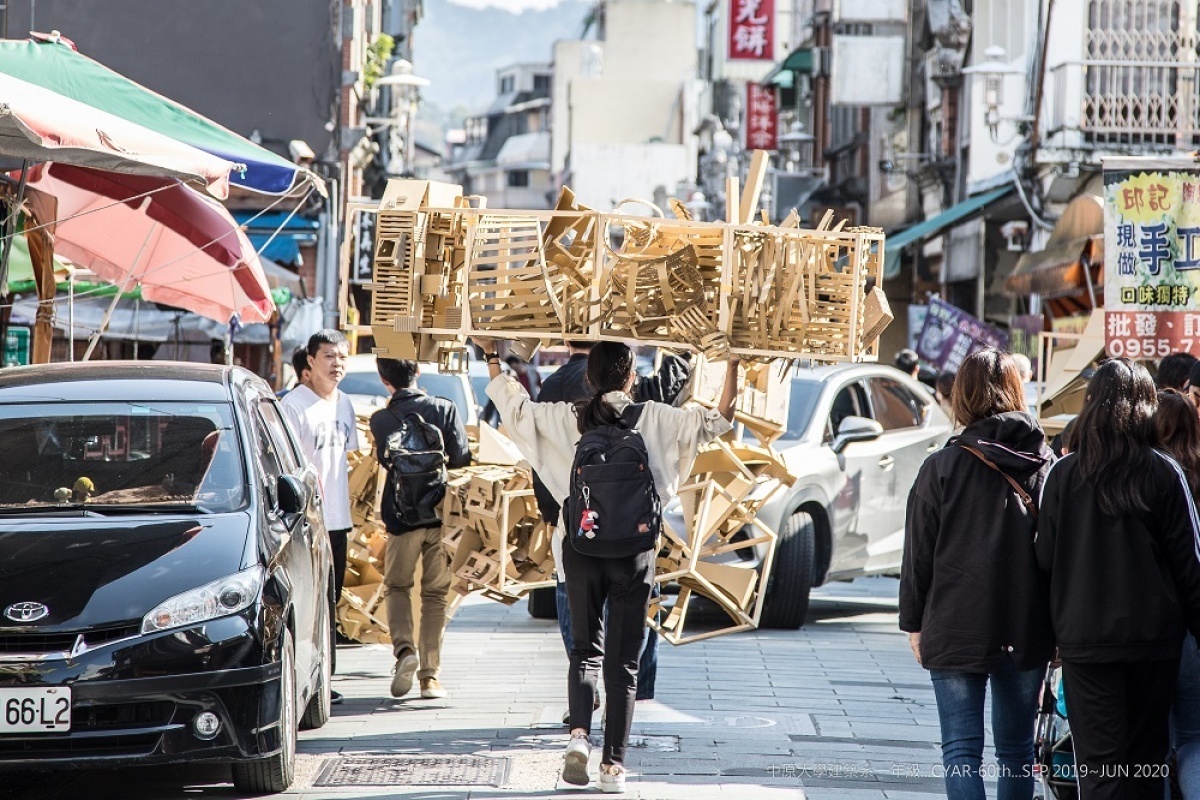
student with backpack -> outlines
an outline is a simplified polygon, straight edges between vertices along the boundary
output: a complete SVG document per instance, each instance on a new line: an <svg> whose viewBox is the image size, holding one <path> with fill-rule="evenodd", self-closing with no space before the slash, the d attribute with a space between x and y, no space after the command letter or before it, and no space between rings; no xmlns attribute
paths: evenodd
<svg viewBox="0 0 1200 800"><path fill-rule="evenodd" d="M447 399L431 397L415 386L420 367L415 361L378 358L377 371L392 397L387 407L376 412L369 421L377 458L389 474L383 491L381 516L389 535L385 555L386 611L396 664L390 694L400 699L411 691L415 676L419 677L421 697L429 699L445 698L447 693L438 680L441 647L446 621L447 595L451 582L449 557L443 543L438 507L446 491L446 469L466 466L470 461L466 432L455 405ZM411 595L418 559L422 566L420 635L415 637Z"/></svg>
<svg viewBox="0 0 1200 800"><path fill-rule="evenodd" d="M565 577L571 617L572 641L568 679L571 737L565 756L562 779L574 785L588 785L589 734L598 674L603 663L607 705L599 788L612 794L625 791L624 758L632 722L638 667L661 527L661 511L690 471L699 447L731 430L739 362L731 359L718 411L699 408L679 409L657 402L634 404L630 394L636 376L634 354L627 345L613 342L596 343L588 356L587 378L596 395L580 403L533 403L518 382L503 375L493 339L474 338L486 356L491 380L486 392L499 410L505 430L564 509L554 539L556 560ZM607 626L604 622L605 603L608 607Z"/></svg>

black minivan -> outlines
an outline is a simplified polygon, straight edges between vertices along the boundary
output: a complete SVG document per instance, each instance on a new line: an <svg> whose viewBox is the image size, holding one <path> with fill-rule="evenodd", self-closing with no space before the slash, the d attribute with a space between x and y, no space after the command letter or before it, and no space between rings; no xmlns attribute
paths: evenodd
<svg viewBox="0 0 1200 800"><path fill-rule="evenodd" d="M330 715L333 577L328 537L322 521L317 477L297 446L268 384L242 368L162 362L99 362L0 369L0 769L87 767L212 760L231 761L235 786L251 792L282 792L293 782L297 729L321 727Z"/></svg>

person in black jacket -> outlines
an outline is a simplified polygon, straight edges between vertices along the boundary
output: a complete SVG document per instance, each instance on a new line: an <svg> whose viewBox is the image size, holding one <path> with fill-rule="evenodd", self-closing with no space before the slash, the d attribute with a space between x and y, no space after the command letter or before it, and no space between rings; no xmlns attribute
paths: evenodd
<svg viewBox="0 0 1200 800"><path fill-rule="evenodd" d="M402 521L397 510L395 491L390 477L385 483L381 505L381 517L389 534L385 557L384 579L388 625L396 662L391 691L393 697L403 697L412 689L414 674L420 679L422 698L442 698L448 695L438 680L441 645L446 622L447 595L452 579L448 554L443 544L441 526L412 529ZM369 421L377 459L386 469L391 466L387 456L387 438L399 429L407 415L415 414L441 431L449 469L460 468L470 463L466 432L453 401L432 397L415 387L420 366L415 361L378 358L377 367L382 382L393 395L387 407L376 412ZM422 563L421 612L419 646L414 640L414 624L411 593L418 559Z"/></svg>
<svg viewBox="0 0 1200 800"><path fill-rule="evenodd" d="M1035 547L1039 564L1049 581L1052 621L1063 670L1065 692L1082 798L1162 798L1168 748L1168 715L1173 699L1185 630L1200 627L1200 546L1197 539L1197 513L1184 473L1176 462L1155 448L1156 387L1146 369L1123 358L1104 363L1090 380L1071 443L1071 453L1055 464L1045 483Z"/></svg>
<svg viewBox="0 0 1200 800"><path fill-rule="evenodd" d="M1033 794L1034 734L1038 692L1054 647L1048 604L1039 579L1033 545L1037 515L1035 502L1053 459L1042 430L1027 412L1018 366L1009 356L989 347L967 357L957 374L951 397L954 418L966 429L924 462L909 497L900 590L900 628L908 633L917 661L930 671L940 720L947 796L953 800L985 798L982 774L985 696L989 686L992 694L992 723L999 770L999 798L1031 798Z"/></svg>

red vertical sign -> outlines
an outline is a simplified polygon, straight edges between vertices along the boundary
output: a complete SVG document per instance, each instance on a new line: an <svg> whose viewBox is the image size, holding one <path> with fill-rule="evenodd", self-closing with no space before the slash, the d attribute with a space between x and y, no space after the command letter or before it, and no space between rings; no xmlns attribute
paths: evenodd
<svg viewBox="0 0 1200 800"><path fill-rule="evenodd" d="M778 150L778 112L776 89L765 87L755 82L747 85L747 98L745 124L747 150Z"/></svg>
<svg viewBox="0 0 1200 800"><path fill-rule="evenodd" d="M775 53L775 0L728 0L729 32L727 60L734 61L773 61Z"/></svg>

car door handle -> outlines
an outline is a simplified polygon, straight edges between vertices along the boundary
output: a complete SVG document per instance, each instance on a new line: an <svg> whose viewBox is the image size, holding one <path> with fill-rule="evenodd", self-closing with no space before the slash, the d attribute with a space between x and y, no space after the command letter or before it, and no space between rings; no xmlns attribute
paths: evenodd
<svg viewBox="0 0 1200 800"><path fill-rule="evenodd" d="M886 471L894 467L895 459L892 455L885 455L879 459L878 465L882 469Z"/></svg>

